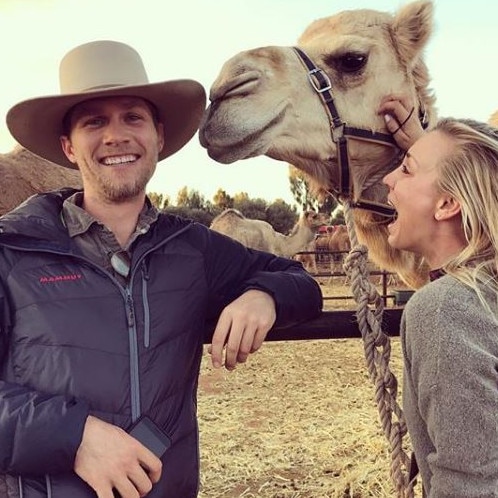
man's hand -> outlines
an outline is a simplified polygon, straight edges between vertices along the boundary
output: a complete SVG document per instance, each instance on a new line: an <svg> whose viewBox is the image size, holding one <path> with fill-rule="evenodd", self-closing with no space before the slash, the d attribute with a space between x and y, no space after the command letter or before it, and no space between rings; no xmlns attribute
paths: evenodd
<svg viewBox="0 0 498 498"><path fill-rule="evenodd" d="M213 335L212 343L209 350L212 357L212 363L215 368L221 367L223 363L223 353L225 348L225 367L229 370L234 369L237 363L244 363L249 355L259 349L276 319L276 311L274 299L267 293L257 290L249 290L229 304L221 313Z"/></svg>
<svg viewBox="0 0 498 498"><path fill-rule="evenodd" d="M76 455L74 467L75 472L94 490L99 498L114 498L113 489L114 487L122 498L136 498L145 496L152 489L152 485L158 481L161 475L162 463L155 455L138 441L120 428L92 416L88 416L84 429L82 441Z"/></svg>
<svg viewBox="0 0 498 498"><path fill-rule="evenodd" d="M414 107L407 97L399 97L391 95L382 100L379 110L379 114L384 115L387 129L391 132L399 147L406 152L415 142L419 138L423 135L424 131L419 120L417 112L415 112Z"/></svg>

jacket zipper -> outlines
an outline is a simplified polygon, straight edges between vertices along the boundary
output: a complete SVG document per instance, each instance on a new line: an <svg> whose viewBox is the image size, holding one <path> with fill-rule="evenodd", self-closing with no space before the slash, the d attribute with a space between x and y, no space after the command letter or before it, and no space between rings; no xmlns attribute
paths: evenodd
<svg viewBox="0 0 498 498"><path fill-rule="evenodd" d="M149 276L147 268L144 259L141 264L142 270L142 300L144 308L144 344L145 348L148 348L150 344L150 312L148 298L148 286Z"/></svg>
<svg viewBox="0 0 498 498"><path fill-rule="evenodd" d="M138 342L133 298L128 285L125 290L126 294L126 301L129 342L130 362L130 380L131 412L132 422L135 422L139 418L141 413L140 400L139 365Z"/></svg>

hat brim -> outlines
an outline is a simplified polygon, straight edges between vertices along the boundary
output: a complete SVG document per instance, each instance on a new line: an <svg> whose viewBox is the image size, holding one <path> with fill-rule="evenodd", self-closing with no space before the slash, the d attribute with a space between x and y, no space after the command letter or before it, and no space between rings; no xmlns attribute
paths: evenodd
<svg viewBox="0 0 498 498"><path fill-rule="evenodd" d="M59 139L63 132L62 124L65 115L73 106L90 99L105 97L124 96L142 97L156 106L160 121L164 126L164 146L158 157L158 161L162 160L178 151L191 139L198 129L206 104L206 95L203 86L194 80L183 79L135 86L121 86L82 93L40 97L23 101L15 105L8 111L6 119L9 130L16 141L35 154L59 165L77 170L77 166L68 160L62 150Z"/></svg>

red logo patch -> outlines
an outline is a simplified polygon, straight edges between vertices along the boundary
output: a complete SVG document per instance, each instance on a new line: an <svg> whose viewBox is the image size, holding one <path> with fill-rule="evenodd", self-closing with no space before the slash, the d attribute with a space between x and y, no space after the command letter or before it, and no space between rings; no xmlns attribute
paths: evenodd
<svg viewBox="0 0 498 498"><path fill-rule="evenodd" d="M45 276L40 277L39 282L42 284L61 282L75 281L81 279L83 275L79 274L69 274L65 275Z"/></svg>

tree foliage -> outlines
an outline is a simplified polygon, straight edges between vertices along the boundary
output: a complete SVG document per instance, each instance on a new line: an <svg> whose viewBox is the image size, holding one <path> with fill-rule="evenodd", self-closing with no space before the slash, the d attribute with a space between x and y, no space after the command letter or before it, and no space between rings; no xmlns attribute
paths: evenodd
<svg viewBox="0 0 498 498"><path fill-rule="evenodd" d="M201 209L205 208L205 197L196 190L194 189L189 189L186 185L177 193L177 198L176 205L180 207L185 207L193 209Z"/></svg>
<svg viewBox="0 0 498 498"><path fill-rule="evenodd" d="M193 220L210 227L213 218L226 209L232 207L238 210L247 218L264 220L271 224L275 230L285 234L289 232L295 224L298 218L296 207L290 205L280 198L270 203L261 198L250 198L246 192L236 193L233 197L220 187L215 194L212 201L206 200L204 196L197 191L184 186L177 194L176 205L172 205L168 196L154 192L148 193L148 197L157 208L165 212Z"/></svg>
<svg viewBox="0 0 498 498"><path fill-rule="evenodd" d="M220 209L221 211L234 206L234 200L231 196L226 193L226 191L221 188L219 188L213 197L213 203L214 207Z"/></svg>
<svg viewBox="0 0 498 498"><path fill-rule="evenodd" d="M295 207L291 207L283 199L276 199L267 207L266 214L266 219L273 227L277 231L286 234L291 230L297 221L298 215Z"/></svg>
<svg viewBox="0 0 498 498"><path fill-rule="evenodd" d="M170 200L169 196L161 193L153 192L149 192L148 196L151 202L157 209L162 210L170 204Z"/></svg>
<svg viewBox="0 0 498 498"><path fill-rule="evenodd" d="M337 199L331 194L318 196L313 194L311 190L308 182L303 172L292 165L289 165L289 176L290 190L296 201L302 208L304 210L312 209L317 211L331 214L339 205Z"/></svg>

